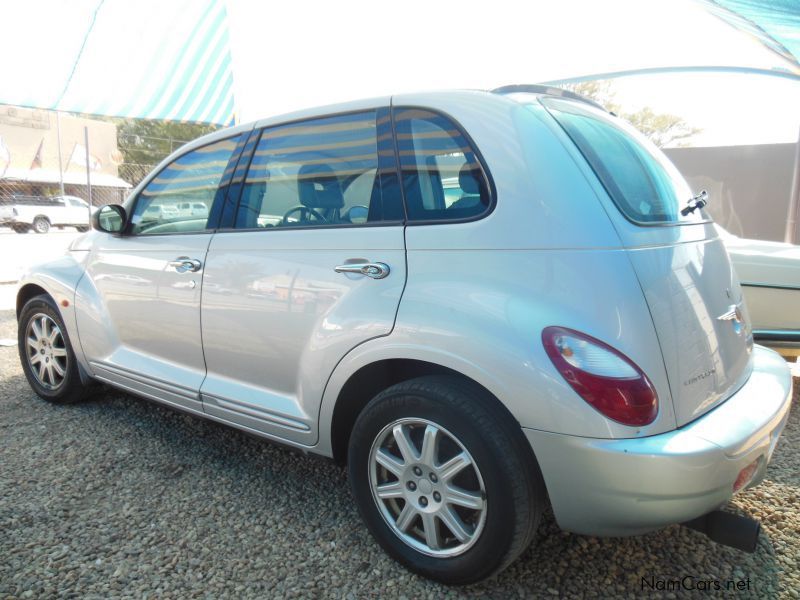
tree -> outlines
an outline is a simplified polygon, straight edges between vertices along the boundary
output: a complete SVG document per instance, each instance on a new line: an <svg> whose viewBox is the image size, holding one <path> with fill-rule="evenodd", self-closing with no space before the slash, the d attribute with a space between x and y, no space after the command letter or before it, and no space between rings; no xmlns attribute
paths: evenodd
<svg viewBox="0 0 800 600"><path fill-rule="evenodd" d="M194 139L219 128L215 125L162 121L143 119L128 119L116 118L111 120L117 127L118 146L123 155L125 163L141 165L153 165L158 163L173 151L182 145Z"/></svg>
<svg viewBox="0 0 800 600"><path fill-rule="evenodd" d="M610 80L597 80L571 84L564 84L563 88L590 98L603 105L606 109L629 122L652 141L657 147L676 146L685 146L690 138L703 130L691 126L679 116L667 113L656 113L651 107L645 107L635 112L626 112L618 102Z"/></svg>

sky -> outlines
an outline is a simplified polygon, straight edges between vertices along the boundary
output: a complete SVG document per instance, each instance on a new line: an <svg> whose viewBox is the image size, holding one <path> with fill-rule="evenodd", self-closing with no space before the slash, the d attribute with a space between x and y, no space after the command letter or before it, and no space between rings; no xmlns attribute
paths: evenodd
<svg viewBox="0 0 800 600"><path fill-rule="evenodd" d="M682 117L690 126L701 128L701 132L686 142L692 146L709 146L777 143L796 143L800 137L800 83L782 78L769 76L721 73L684 73L623 77L615 80L613 84L619 102L627 112L648 106L659 112L671 113Z"/></svg>
<svg viewBox="0 0 800 600"><path fill-rule="evenodd" d="M373 96L447 88L487 89L513 83L531 83L631 69L684 66L731 66L768 69L793 68L757 41L710 14L696 0L571 0L551 1L479 0L404 0L403 4L344 0L333 3L262 3L229 0L228 9L239 116L243 122L302 108ZM695 74L628 77L619 81L619 100L625 105L641 105L678 114L703 131L695 143L713 145L797 140L800 82L770 77Z"/></svg>

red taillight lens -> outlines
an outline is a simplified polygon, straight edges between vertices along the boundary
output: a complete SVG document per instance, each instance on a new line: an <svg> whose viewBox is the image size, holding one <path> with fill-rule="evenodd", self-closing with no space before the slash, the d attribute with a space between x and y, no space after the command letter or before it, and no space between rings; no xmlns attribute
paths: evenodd
<svg viewBox="0 0 800 600"><path fill-rule="evenodd" d="M658 398L650 381L637 365L618 351L597 339L577 331L561 327L548 327L543 330L542 339L546 352L559 372L577 393L588 403L608 418L628 426L642 426L653 422L658 412Z"/></svg>

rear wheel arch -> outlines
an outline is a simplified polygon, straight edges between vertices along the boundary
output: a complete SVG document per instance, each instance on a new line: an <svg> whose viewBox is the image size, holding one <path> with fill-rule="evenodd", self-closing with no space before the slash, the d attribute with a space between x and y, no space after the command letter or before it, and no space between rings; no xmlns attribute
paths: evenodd
<svg viewBox="0 0 800 600"><path fill-rule="evenodd" d="M365 365L351 375L341 389L337 397L331 421L331 446L334 460L342 464L346 463L350 436L356 420L361 412L376 395L395 384L425 376L435 375L450 379L456 383L478 389L484 401L491 404L493 411L509 422L520 428L519 422L499 399L483 385L472 378L460 372L436 363L413 359L398 358L381 360Z"/></svg>

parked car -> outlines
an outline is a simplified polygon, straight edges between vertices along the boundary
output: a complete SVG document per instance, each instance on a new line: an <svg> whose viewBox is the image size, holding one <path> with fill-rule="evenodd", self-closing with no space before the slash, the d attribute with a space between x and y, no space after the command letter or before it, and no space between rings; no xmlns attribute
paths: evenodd
<svg viewBox="0 0 800 600"><path fill-rule="evenodd" d="M72 226L83 232L88 231L90 227L90 217L88 203L79 197L67 195L50 197L30 196L20 196L13 196L9 203L0 205L0 226L10 227L18 233L26 233L32 229L35 233L47 233L52 226Z"/></svg>
<svg viewBox="0 0 800 600"><path fill-rule="evenodd" d="M202 202L182 202L177 205L178 214L183 217L208 217L208 208L206 204Z"/></svg>
<svg viewBox="0 0 800 600"><path fill-rule="evenodd" d="M578 96L537 86L524 86L490 92L464 91L403 95L310 110L215 132L181 148L138 185L124 205L105 206L95 215L95 231L75 241L64 259L34 268L23 278L17 301L20 358L30 385L41 397L60 404L80 399L95 379L173 407L346 463L355 500L370 531L390 555L425 577L461 584L484 579L509 565L532 542L548 499L562 529L588 535L627 536L686 522L722 542L753 551L759 528L752 520L716 510L737 493L762 481L788 415L792 382L785 361L768 349L754 346L741 288L715 228L671 162L632 128ZM209 217L141 218L153 208L190 195L210 208ZM450 173L456 164L459 193Z"/></svg>
<svg viewBox="0 0 800 600"><path fill-rule="evenodd" d="M180 212L178 208L175 204L152 204L141 210L141 218L143 222L156 223L160 223L171 220L174 220L180 217Z"/></svg>
<svg viewBox="0 0 800 600"><path fill-rule="evenodd" d="M741 284L747 306L751 316L754 337L765 344L785 349L800 349L800 246L787 243L740 238L728 232L718 225L720 235L724 241Z"/></svg>

